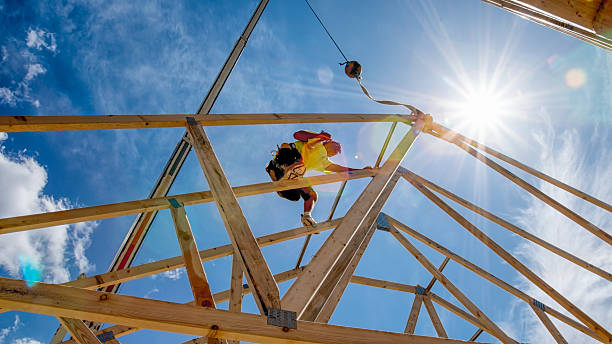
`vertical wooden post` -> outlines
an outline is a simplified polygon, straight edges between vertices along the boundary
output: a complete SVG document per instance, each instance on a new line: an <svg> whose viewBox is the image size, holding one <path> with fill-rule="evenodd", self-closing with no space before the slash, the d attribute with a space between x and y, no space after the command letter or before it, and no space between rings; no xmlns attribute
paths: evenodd
<svg viewBox="0 0 612 344"><path fill-rule="evenodd" d="M242 312L242 303L243 281L243 274L238 254L234 254L233 257L231 274L230 289L230 298L229 303L228 310L234 312ZM228 340L228 344L239 344L241 341L232 340Z"/></svg>
<svg viewBox="0 0 612 344"><path fill-rule="evenodd" d="M279 290L257 242L249 226L232 189L218 160L203 127L192 118L187 118L187 130L192 140L194 150L197 156L221 215L226 227L227 232L234 248L234 254L240 257L240 265L253 291L254 299L262 314L267 314L267 308L281 308Z"/></svg>
<svg viewBox="0 0 612 344"><path fill-rule="evenodd" d="M300 275L285 294L282 301L284 309L295 311L300 316L331 270L363 221L384 189L391 179L417 135L413 130L409 130L382 167L349 210L338 227L333 231L306 267L304 273Z"/></svg>

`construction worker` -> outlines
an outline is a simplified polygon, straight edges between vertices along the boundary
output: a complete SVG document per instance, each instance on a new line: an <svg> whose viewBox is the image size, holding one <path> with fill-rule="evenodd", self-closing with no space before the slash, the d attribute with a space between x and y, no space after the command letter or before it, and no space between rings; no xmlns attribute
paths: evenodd
<svg viewBox="0 0 612 344"><path fill-rule="evenodd" d="M297 141L280 145L274 158L267 164L266 169L272 180L291 179L301 178L307 170L313 170L323 172L347 172L359 170L332 163L328 158L341 153L341 145L337 142L332 140L330 134L323 131L319 133L303 130L294 133L294 137ZM304 201L304 212L301 216L301 222L306 226L311 226L317 224L311 214L317 200L317 194L310 185L304 188L281 191L277 193L282 197L292 201L298 201L301 197ZM363 169L368 169L372 167L366 167Z"/></svg>

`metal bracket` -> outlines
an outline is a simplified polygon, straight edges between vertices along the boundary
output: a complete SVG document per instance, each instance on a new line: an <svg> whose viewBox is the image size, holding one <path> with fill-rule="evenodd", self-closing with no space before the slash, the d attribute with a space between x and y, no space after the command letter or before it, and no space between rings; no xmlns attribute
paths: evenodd
<svg viewBox="0 0 612 344"><path fill-rule="evenodd" d="M197 125L197 122L194 117L186 117L186 120L189 125Z"/></svg>
<svg viewBox="0 0 612 344"><path fill-rule="evenodd" d="M182 206L177 200L173 198L169 198L168 201L172 207L177 208L183 207Z"/></svg>
<svg viewBox="0 0 612 344"><path fill-rule="evenodd" d="M112 340L116 339L115 338L114 333L111 331L107 332L105 332L100 334L96 336L100 342L104 342Z"/></svg>
<svg viewBox="0 0 612 344"><path fill-rule="evenodd" d="M295 312L279 309L273 308L269 308L268 313L267 324L281 327L291 329L297 329L297 313Z"/></svg>
<svg viewBox="0 0 612 344"><path fill-rule="evenodd" d="M377 218L377 229L383 230L387 230L387 231L391 229L391 225L388 222L386 217L384 213L380 212Z"/></svg>
<svg viewBox="0 0 612 344"><path fill-rule="evenodd" d="M545 311L545 307L546 308L544 304L543 303L538 301L538 300L533 299L533 305L538 308L542 310L543 311Z"/></svg>
<svg viewBox="0 0 612 344"><path fill-rule="evenodd" d="M416 292L417 294L422 295L427 295L426 289L420 286L415 286Z"/></svg>

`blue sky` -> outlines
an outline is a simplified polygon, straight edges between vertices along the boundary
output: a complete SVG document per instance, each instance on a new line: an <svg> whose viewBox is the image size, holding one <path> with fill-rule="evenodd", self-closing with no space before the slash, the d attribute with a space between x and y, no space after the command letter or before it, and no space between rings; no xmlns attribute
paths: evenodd
<svg viewBox="0 0 612 344"><path fill-rule="evenodd" d="M449 1L358 1L350 5L343 1L310 1L349 58L362 62L364 81L374 96L410 103L433 115L434 119L607 202L612 200L611 172L612 60L610 53L475 0ZM257 1L200 1L169 3L142 1L35 2L0 1L0 115L191 113L195 112L256 5ZM184 129L164 129L0 134L0 217L146 198ZM302 0L271 1L212 111L216 113L323 112L393 113L404 110L370 102L339 68L340 56ZM417 140L402 165L604 269L612 271L612 251L594 237L453 146L426 135ZM81 272L92 274L105 272L134 217L124 217L0 237L0 275L21 278L20 255L43 266L43 280L57 283L75 278ZM297 129L326 130L343 144L343 155L333 161L357 168L374 163L390 124L338 124L206 128L232 186L268 181L263 168L276 144L290 140ZM384 211L547 303L551 302L408 184L400 180ZM603 325L612 323L611 284L528 244L487 221L459 210ZM553 342L527 306L452 262L445 271L448 277L511 336L522 342ZM403 332L413 296L351 284L330 323ZM386 232L375 233L356 274L411 284L427 284L431 276ZM256 236L299 226L300 206L271 194L241 198L240 203ZM0 315L0 343L47 343L58 324L54 317L12 312ZM179 302L191 300L187 277L181 270L124 284L121 293ZM134 264L180 255L168 211L159 213ZM200 250L229 242L215 205L207 204L187 208ZM526 175L528 181L608 231L612 226L610 214ZM262 249L274 274L294 267L302 239ZM194 154L190 154L170 194L208 189ZM228 289L231 258L204 263L213 291ZM476 329L441 308L437 309L451 338L468 339ZM122 338L121 343L161 343L191 339L183 335L142 331ZM324 221L339 185L319 186L320 201L312 216ZM342 215L363 189L367 181L351 181L336 212ZM435 332L423 310L416 333L432 336ZM558 325L569 342L589 342L575 330ZM309 259L328 234L314 236L305 258ZM437 265L444 257L415 243ZM243 310L258 312L248 296ZM454 300L439 284L432 291ZM393 146L407 128L403 127L394 135ZM481 341L496 341L483 334ZM466 113L483 113L476 118ZM289 284L279 285L283 293Z"/></svg>

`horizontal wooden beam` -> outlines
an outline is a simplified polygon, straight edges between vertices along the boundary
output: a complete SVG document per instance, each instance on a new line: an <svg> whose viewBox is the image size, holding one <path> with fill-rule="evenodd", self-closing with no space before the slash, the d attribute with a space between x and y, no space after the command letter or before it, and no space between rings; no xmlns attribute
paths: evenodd
<svg viewBox="0 0 612 344"><path fill-rule="evenodd" d="M170 208L169 199L174 199L178 202L185 205L193 205L215 201L210 191L194 192L170 196L85 207L67 210L22 216L0 219L0 234L15 232L48 227L102 219L158 210ZM242 186L234 187L233 191L237 197L242 197L291 189L313 185L327 184L345 180L365 178L374 176L378 170L362 170L349 173L339 173L310 177L293 180L286 180L274 182L260 183Z"/></svg>
<svg viewBox="0 0 612 344"><path fill-rule="evenodd" d="M141 329L134 327L130 327L122 325L114 325L98 331L96 334L99 335L105 332L113 332L114 337L119 337L139 331ZM303 267L301 267L279 273L274 275L275 281L279 283L295 278L303 271ZM231 302L230 298L231 290L225 290L213 294L213 298L216 304L218 304L229 300ZM246 295L252 293L248 286L245 286L241 291L242 295ZM70 339L68 340L61 343L63 344L75 344L74 340ZM193 305L194 301L191 301L183 304Z"/></svg>
<svg viewBox="0 0 612 344"><path fill-rule="evenodd" d="M111 294L42 283L29 287L25 281L5 278L0 278L0 306L15 309L20 311L76 318L84 318L99 322L111 323L163 331L252 342L288 344L311 343L346 343L365 344L378 343L382 344L401 343L423 344L428 343L466 343L465 341L444 339L346 327L302 321L297 321L297 329L286 331L280 327L268 325L265 316L211 309L116 294Z"/></svg>
<svg viewBox="0 0 612 344"><path fill-rule="evenodd" d="M61 131L72 130L134 129L157 128L184 127L186 117L193 117L204 126L223 126L269 124L322 123L382 122L400 122L411 123L414 119L414 115L396 114L367 114L345 113L329 113L325 114L313 113L266 113L262 114L210 114L206 115L178 114L130 115L66 115L44 116L0 116L0 131L5 132Z"/></svg>

